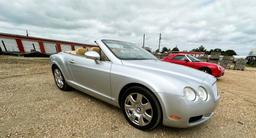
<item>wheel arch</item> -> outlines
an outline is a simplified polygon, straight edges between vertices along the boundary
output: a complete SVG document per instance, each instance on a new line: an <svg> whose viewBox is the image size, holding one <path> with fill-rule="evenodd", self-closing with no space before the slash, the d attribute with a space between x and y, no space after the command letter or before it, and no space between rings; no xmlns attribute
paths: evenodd
<svg viewBox="0 0 256 138"><path fill-rule="evenodd" d="M163 113L163 105L161 101L160 99L159 101L160 96L159 96L149 88L146 86L142 84L138 83L128 83L130 84L125 84L127 85L123 86L119 94L118 99L118 104L120 108L121 106L121 99L123 95L124 95L126 90L131 87L137 86L142 87L148 90L151 94L155 96L156 100L157 100L159 105L160 105L162 115Z"/></svg>
<svg viewBox="0 0 256 138"><path fill-rule="evenodd" d="M63 70L62 66L63 68L63 63L58 63L57 61L53 61L51 67L53 73L53 69L56 68L60 69L61 72L65 79L66 78L67 80L66 71L65 73L66 69L64 68Z"/></svg>
<svg viewBox="0 0 256 138"><path fill-rule="evenodd" d="M52 73L55 68L59 68L57 64L53 63L51 66L51 67Z"/></svg>
<svg viewBox="0 0 256 138"><path fill-rule="evenodd" d="M61 72L63 73L63 71L62 68L56 62L52 63L52 65L51 65L51 69L53 73L54 70L52 69L57 68L60 69ZM63 75L64 75L64 74ZM64 77L65 77L65 76Z"/></svg>
<svg viewBox="0 0 256 138"><path fill-rule="evenodd" d="M53 74L53 69L56 68L57 68L61 71L63 76L64 76L65 79L68 79L66 73L65 71L64 73L65 69L61 69L63 68L56 62L52 62L51 69Z"/></svg>
<svg viewBox="0 0 256 138"><path fill-rule="evenodd" d="M165 115L165 109L163 108L164 106L162 102L162 100L160 100L160 96L158 95L149 88L142 84L138 83L130 83L126 85L121 89L121 90L118 97L118 104L120 108L122 108L121 105L121 101L122 97L125 93L126 90L131 87L137 86L142 87L146 89L155 97L157 101L159 106L160 106L160 115L161 113L160 118L160 124L157 125L159 125L163 123L164 113Z"/></svg>
<svg viewBox="0 0 256 138"><path fill-rule="evenodd" d="M212 74L212 72L213 72L211 68L206 66L202 66L204 67L200 67L199 70L201 70L206 69L210 71L210 74Z"/></svg>

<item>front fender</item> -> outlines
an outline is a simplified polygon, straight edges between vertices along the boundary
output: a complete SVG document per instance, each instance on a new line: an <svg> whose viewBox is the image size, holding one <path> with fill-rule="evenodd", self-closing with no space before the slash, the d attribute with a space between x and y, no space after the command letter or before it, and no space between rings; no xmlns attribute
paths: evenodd
<svg viewBox="0 0 256 138"><path fill-rule="evenodd" d="M117 100L115 101L118 102L118 98L122 88L128 84L133 83L141 84L149 89L159 98L158 93L166 92L175 95L183 95L183 89L186 84L186 82L184 82L174 77L166 76L164 76L155 72L152 72L140 69L127 66L114 64L113 66L112 64L111 75L111 85L113 98Z"/></svg>
<svg viewBox="0 0 256 138"><path fill-rule="evenodd" d="M54 65L56 65L61 71L66 81L71 80L71 76L65 61L64 55L61 54L63 53L57 53L59 54L55 54L50 56L51 62L51 67Z"/></svg>

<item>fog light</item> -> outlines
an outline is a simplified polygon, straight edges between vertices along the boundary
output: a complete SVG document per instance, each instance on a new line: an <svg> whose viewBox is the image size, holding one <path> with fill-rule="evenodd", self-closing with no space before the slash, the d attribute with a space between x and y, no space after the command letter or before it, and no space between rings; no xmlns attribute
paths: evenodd
<svg viewBox="0 0 256 138"><path fill-rule="evenodd" d="M176 115L170 115L169 118L171 120L177 121L181 119L182 118Z"/></svg>

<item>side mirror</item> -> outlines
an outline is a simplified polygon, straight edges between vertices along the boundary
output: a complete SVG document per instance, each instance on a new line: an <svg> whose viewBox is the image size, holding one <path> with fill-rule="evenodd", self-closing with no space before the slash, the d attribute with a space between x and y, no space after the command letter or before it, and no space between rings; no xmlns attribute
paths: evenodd
<svg viewBox="0 0 256 138"><path fill-rule="evenodd" d="M189 60L187 59L183 60L186 62L189 62Z"/></svg>
<svg viewBox="0 0 256 138"><path fill-rule="evenodd" d="M93 51L87 51L86 53L85 51L85 55L84 53L85 57L86 57L90 59L96 60L95 61L97 64L97 60L100 60L100 56L97 52Z"/></svg>

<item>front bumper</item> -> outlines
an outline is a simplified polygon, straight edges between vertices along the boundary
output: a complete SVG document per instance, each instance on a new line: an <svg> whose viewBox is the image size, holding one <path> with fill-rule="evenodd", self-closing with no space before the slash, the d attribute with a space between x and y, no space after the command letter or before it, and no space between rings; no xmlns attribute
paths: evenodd
<svg viewBox="0 0 256 138"><path fill-rule="evenodd" d="M219 97L215 98L212 96L206 101L201 101L199 98L198 101L189 101L184 98L186 97L180 96L166 95L164 94L160 97L162 97L164 101L163 106L164 106L163 113L163 124L166 126L174 127L183 128L191 127L202 123L210 119L213 114L213 112L217 105L219 100ZM172 115L175 115L180 117L180 119L179 120L175 120L169 117Z"/></svg>
<svg viewBox="0 0 256 138"><path fill-rule="evenodd" d="M218 70L214 72L213 73L212 75L218 78L219 77L223 76L225 71L224 67L223 69L222 67L221 70Z"/></svg>

